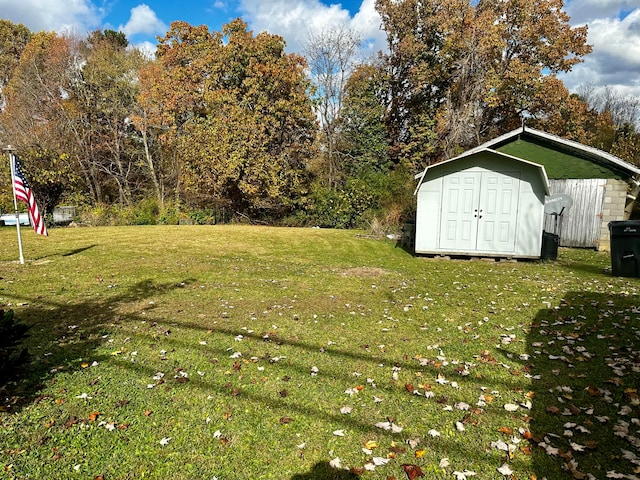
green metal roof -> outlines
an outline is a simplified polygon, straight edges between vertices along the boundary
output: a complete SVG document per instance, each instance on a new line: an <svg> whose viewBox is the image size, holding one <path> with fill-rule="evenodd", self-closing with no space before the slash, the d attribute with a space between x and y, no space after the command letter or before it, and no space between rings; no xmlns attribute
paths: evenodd
<svg viewBox="0 0 640 480"><path fill-rule="evenodd" d="M541 142L535 142L521 137L497 147L497 151L543 165L549 179L581 179L600 178L623 179L621 173L607 166L577 154L568 149L566 151L560 150L557 146L545 145Z"/></svg>

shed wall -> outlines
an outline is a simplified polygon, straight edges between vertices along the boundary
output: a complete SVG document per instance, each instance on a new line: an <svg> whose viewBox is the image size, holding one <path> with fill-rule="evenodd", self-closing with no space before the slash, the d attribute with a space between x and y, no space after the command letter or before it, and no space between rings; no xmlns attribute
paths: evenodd
<svg viewBox="0 0 640 480"><path fill-rule="evenodd" d="M628 215L624 212L627 202L628 185L625 181L612 179L608 179L606 184L604 202L601 223L599 244L597 249L610 251L610 234L608 226L609 222L614 221L627 220Z"/></svg>
<svg viewBox="0 0 640 480"><path fill-rule="evenodd" d="M541 250L544 200L545 191L539 168L529 164L516 162L511 159L482 153L457 160L451 164L433 167L428 170L417 192L417 207L415 249L416 253L431 254L447 254L500 256L530 258L539 258ZM515 229L515 247L513 251L452 250L441 247L442 234L441 230L443 210L443 180L446 176L462 172L506 172L515 173L519 179L518 208Z"/></svg>
<svg viewBox="0 0 640 480"><path fill-rule="evenodd" d="M609 250L610 246L608 223L612 221L626 219L625 210L628 187L626 181L615 179L555 179L550 181L550 190L555 194L561 193L569 195L573 200L573 205L563 216L559 225L560 245L568 247L589 248L595 248L601 250ZM545 231L555 232L555 220L553 216L545 216Z"/></svg>

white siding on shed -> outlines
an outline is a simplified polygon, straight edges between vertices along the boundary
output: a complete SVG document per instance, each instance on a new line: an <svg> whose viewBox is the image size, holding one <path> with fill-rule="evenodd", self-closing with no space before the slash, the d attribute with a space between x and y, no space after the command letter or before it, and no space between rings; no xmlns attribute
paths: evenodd
<svg viewBox="0 0 640 480"><path fill-rule="evenodd" d="M415 253L453 255L470 255L527 258L539 258L541 251L544 199L548 186L543 167L493 151L487 150L456 158L428 168L419 178L420 183L417 189L417 204L415 246Z"/></svg>

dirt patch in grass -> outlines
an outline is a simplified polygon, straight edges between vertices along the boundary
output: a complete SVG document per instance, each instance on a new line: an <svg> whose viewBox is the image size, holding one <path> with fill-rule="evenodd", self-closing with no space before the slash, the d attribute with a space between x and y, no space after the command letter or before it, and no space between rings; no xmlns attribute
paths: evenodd
<svg viewBox="0 0 640 480"><path fill-rule="evenodd" d="M368 267L364 266L362 267L358 267L346 269L339 272L342 276L347 277L380 277L393 273L388 270L382 268L372 267Z"/></svg>

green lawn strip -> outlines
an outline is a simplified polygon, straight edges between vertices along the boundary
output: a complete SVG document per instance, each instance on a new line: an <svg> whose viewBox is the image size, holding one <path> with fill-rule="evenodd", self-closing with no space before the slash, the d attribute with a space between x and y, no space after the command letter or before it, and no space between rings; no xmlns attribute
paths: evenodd
<svg viewBox="0 0 640 480"><path fill-rule="evenodd" d="M235 226L183 226L80 229L54 229L44 243L31 234L25 238L26 266L15 263L13 230L0 229L0 303L32 326L27 344L34 360L6 393L0 420L0 478L69 478L74 472L85 478L104 474L104 478L309 478L332 463L372 479L403 478L403 463L419 466L428 478L455 478L453 472L475 472L478 478L501 478L497 469L507 464L516 478L570 478L589 473L601 479L609 470L631 475L635 467L623 451L635 451L630 441L639 414L634 389L638 383L638 280L610 277L608 254L562 248L557 262L495 262L413 258L390 241L363 238L351 231ZM630 434L623 438L619 419L631 423Z"/></svg>

